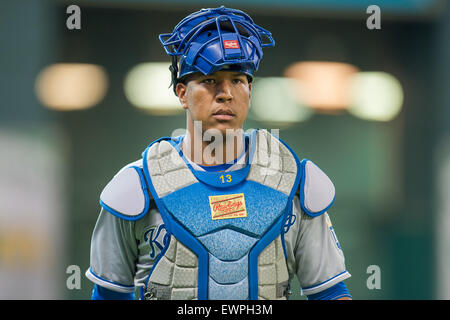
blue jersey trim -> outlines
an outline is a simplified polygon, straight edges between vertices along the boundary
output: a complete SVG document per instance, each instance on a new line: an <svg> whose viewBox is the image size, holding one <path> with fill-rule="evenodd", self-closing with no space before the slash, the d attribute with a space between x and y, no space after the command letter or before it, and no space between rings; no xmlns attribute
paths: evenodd
<svg viewBox="0 0 450 320"><path fill-rule="evenodd" d="M344 270L346 271L344 271L329 279L313 286L301 288L304 290L310 290L325 284L342 275L346 273L348 273L348 271Z"/></svg>
<svg viewBox="0 0 450 320"><path fill-rule="evenodd" d="M347 287L343 281L342 281L318 293L310 295L307 296L308 300L335 300L340 298L347 297L352 298L347 288Z"/></svg>
<svg viewBox="0 0 450 320"><path fill-rule="evenodd" d="M89 273L94 277L99 280L112 285L128 289L133 289L136 287L133 285L125 285L117 283L114 282L106 279L99 276L93 272L92 268L89 268Z"/></svg>
<svg viewBox="0 0 450 320"><path fill-rule="evenodd" d="M140 181L141 188L143 192L145 201L144 209L143 210L140 214L133 216L127 215L116 210L112 208L105 203L100 199L99 202L102 207L107 211L117 217L128 221L134 221L138 220L144 216L145 216L148 211L150 203L149 193L145 179L141 169L139 167L133 166L129 168L131 168L135 169L135 170L138 174Z"/></svg>
<svg viewBox="0 0 450 320"><path fill-rule="evenodd" d="M305 168L306 162L311 161L311 162L313 161L307 159L303 159L300 163L301 165L301 169L302 175L300 187L300 203L301 207L306 214L312 217L316 217L322 214L328 210L333 204L335 200L335 195L333 198L331 202L327 207L322 210L317 212L313 212L307 209L304 204L304 199L305 195L304 195L305 175Z"/></svg>
<svg viewBox="0 0 450 320"><path fill-rule="evenodd" d="M133 292L129 293L122 293L111 290L96 284L94 284L94 290L93 288L91 299L94 300L135 300L135 295Z"/></svg>

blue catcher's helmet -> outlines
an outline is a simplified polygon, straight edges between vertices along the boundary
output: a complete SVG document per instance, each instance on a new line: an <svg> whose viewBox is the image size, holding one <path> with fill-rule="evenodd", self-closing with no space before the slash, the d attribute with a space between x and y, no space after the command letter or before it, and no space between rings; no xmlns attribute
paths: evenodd
<svg viewBox="0 0 450 320"><path fill-rule="evenodd" d="M177 83L184 77L195 72L200 72L207 75L220 70L238 71L247 75L251 81L253 74L257 70L263 55L262 48L276 45L271 33L255 24L249 15L242 11L221 6L220 8L207 8L191 14L176 25L172 33L160 34L159 38L166 51L172 58L172 64L170 68L172 75L172 83L174 91ZM180 58L178 66L178 56Z"/></svg>

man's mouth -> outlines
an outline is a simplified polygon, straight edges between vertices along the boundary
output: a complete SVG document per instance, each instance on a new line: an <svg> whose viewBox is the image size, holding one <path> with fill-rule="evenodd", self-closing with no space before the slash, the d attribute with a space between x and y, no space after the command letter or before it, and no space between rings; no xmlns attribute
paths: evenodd
<svg viewBox="0 0 450 320"><path fill-rule="evenodd" d="M220 109L218 110L212 114L213 117L218 120L224 121L233 119L235 116L235 114L229 109Z"/></svg>

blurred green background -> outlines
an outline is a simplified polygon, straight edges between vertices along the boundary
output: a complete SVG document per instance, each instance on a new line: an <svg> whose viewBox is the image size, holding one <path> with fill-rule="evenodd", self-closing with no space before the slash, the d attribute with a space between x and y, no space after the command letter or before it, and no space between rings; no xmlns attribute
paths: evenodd
<svg viewBox="0 0 450 320"><path fill-rule="evenodd" d="M0 6L0 299L89 299L93 284L83 276L89 265L90 238L99 212L98 198L102 189L119 169L138 158L150 142L185 126L185 114L155 115L134 107L124 94L124 80L129 70L139 63L169 61L156 35L170 31L175 24L188 14L201 8L223 5L240 8L250 14L257 24L271 30L277 47L265 50L258 77L281 77L290 64L300 61L331 61L351 64L363 71L383 71L395 76L402 85L404 97L401 111L389 121L373 121L359 118L345 111L330 113L315 111L309 119L280 127L280 136L303 158L311 159L323 169L333 181L337 191L335 203L329 213L346 258L347 268L352 275L346 282L355 299L450 299L448 231L450 178L450 94L448 89L450 69L450 10L446 1L283 1L279 2L233 1L28 1L2 0ZM46 66L61 62L97 64L103 67L109 77L106 95L90 109L63 111L46 108L36 93L37 76ZM381 9L382 29L370 30L365 26L368 15L365 10L369 4L378 4ZM75 3L81 8L81 30L70 30L66 27L67 7ZM381 289L369 289L367 267L378 265L381 271ZM81 273L80 284L71 290L67 285L70 274L65 271L72 265L78 266ZM245 128L276 128L271 124L250 117ZM294 283L294 299L302 299L298 285Z"/></svg>

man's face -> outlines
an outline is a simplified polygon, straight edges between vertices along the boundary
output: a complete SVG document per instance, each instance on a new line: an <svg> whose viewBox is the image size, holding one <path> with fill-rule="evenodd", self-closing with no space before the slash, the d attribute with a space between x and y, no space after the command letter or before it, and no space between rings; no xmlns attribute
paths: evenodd
<svg viewBox="0 0 450 320"><path fill-rule="evenodd" d="M191 76L186 84L181 83L177 84L176 90L179 98L184 108L187 109L188 125L193 125L194 121L201 121L203 132L209 129L219 129L224 135L227 129L238 129L242 128L247 116L250 105L251 86L246 75L238 72L223 71L219 71L209 75L205 75L198 73Z"/></svg>

